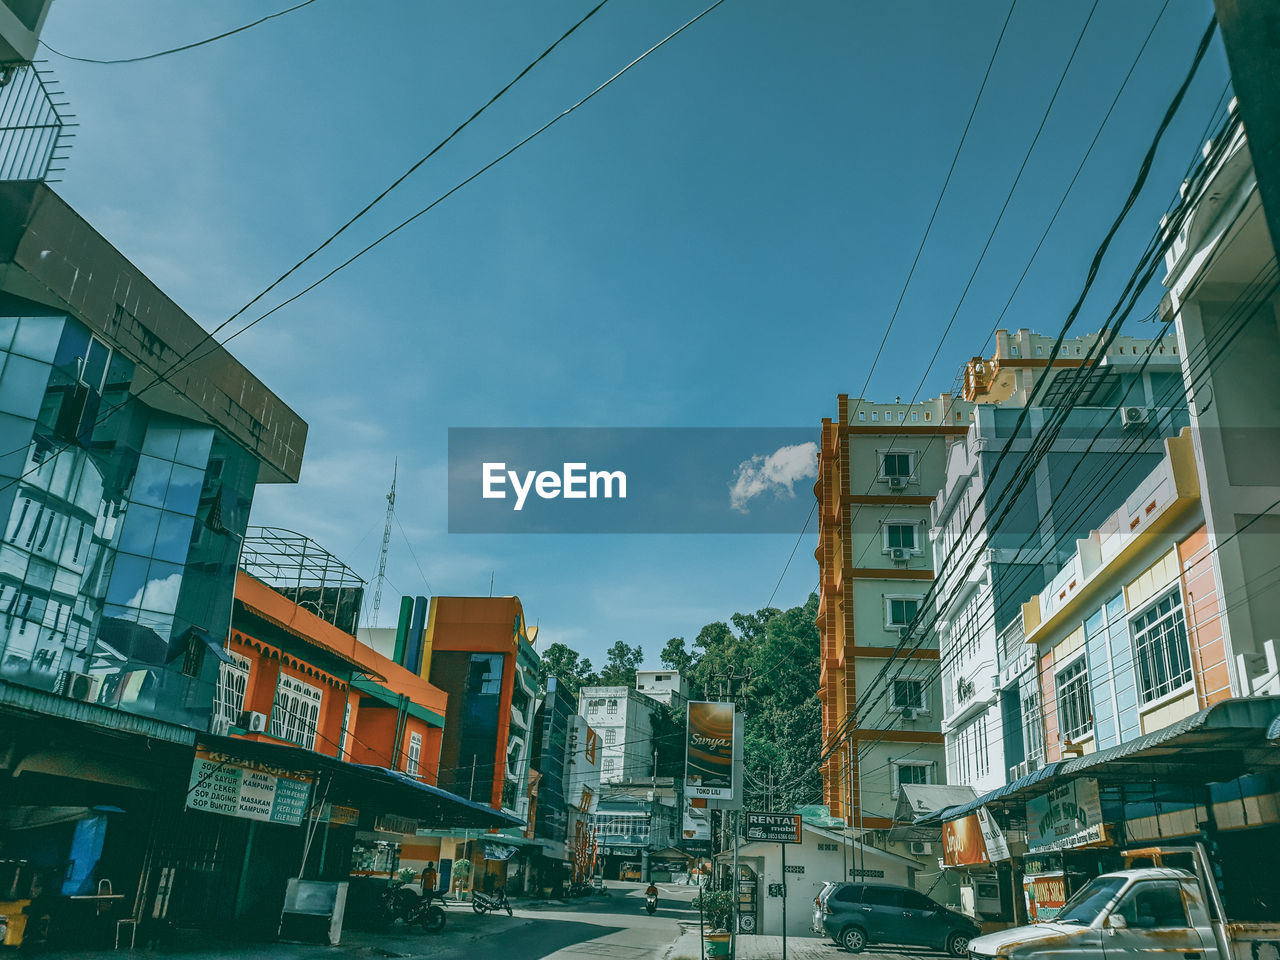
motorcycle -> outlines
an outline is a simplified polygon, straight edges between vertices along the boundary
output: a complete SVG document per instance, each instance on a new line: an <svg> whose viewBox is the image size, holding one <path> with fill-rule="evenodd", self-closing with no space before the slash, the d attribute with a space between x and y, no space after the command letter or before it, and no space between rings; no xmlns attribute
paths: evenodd
<svg viewBox="0 0 1280 960"><path fill-rule="evenodd" d="M473 910L478 914L483 914L501 909L505 909L509 917L513 915L512 908L507 900L504 889L500 889L494 896L473 890L471 895Z"/></svg>
<svg viewBox="0 0 1280 960"><path fill-rule="evenodd" d="M385 927L402 918L408 926L418 926L426 933L438 933L444 929L447 917L443 908L432 902L432 897L420 895L400 881L393 881L380 893L377 909L377 920Z"/></svg>
<svg viewBox="0 0 1280 960"><path fill-rule="evenodd" d="M652 894L646 896L646 909L649 915L654 915L657 909L657 896Z"/></svg>

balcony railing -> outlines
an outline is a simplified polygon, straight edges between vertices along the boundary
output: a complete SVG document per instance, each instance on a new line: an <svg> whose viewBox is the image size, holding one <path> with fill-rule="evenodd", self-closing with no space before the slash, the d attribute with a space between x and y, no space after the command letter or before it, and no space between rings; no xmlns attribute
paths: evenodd
<svg viewBox="0 0 1280 960"><path fill-rule="evenodd" d="M66 161L74 133L69 131L78 124L69 122L74 115L61 112L67 105L48 68L32 63L0 66L0 181L35 180L57 182L60 178L50 175L62 172L61 162Z"/></svg>

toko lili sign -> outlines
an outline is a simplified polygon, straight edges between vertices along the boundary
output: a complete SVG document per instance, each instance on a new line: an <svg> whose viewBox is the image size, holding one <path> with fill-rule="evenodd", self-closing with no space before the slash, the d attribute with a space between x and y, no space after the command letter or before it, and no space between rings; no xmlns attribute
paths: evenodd
<svg viewBox="0 0 1280 960"><path fill-rule="evenodd" d="M300 825L306 812L311 783L308 776L291 771L230 757L198 747L193 764L186 801L186 808L225 815L288 825Z"/></svg>

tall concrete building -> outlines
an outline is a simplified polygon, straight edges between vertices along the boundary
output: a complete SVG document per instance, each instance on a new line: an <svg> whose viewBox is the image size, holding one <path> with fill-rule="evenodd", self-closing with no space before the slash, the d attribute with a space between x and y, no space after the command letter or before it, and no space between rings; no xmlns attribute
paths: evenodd
<svg viewBox="0 0 1280 960"><path fill-rule="evenodd" d="M652 699L626 686L594 686L580 688L577 711L603 739L601 772L600 779L602 784L633 781L653 775L652 715L658 704Z"/></svg>
<svg viewBox="0 0 1280 960"><path fill-rule="evenodd" d="M1176 434L1187 422L1176 341L1115 337L1086 381L1074 373L1097 347L1097 334L1066 340L1052 367L1047 364L1056 338L1021 330L1011 334L999 330L992 357L971 359L966 369L964 399L976 405L968 432L949 447L944 481L931 508L930 534L939 581L933 595L933 616L941 655L942 729L946 744L947 783L969 785L980 794L1038 767L1044 758L1041 709L1033 656L1022 635L1021 603L1052 580L1076 548L1076 541L1102 522L1163 456L1162 437ZM1012 485L1033 450L1039 458L1026 484L1016 494ZM1011 442L1018 420L1026 412L1025 422ZM1025 408L1035 389L1035 407ZM1007 444L1008 454L996 470Z"/></svg>
<svg viewBox="0 0 1280 960"><path fill-rule="evenodd" d="M940 724L942 708L937 685L925 683L939 662L936 641L930 638L916 650L913 640L891 666L902 674L883 697L877 678L885 671L904 632L916 618L934 576L929 530L930 502L944 480L948 446L969 429L972 403L961 398L946 394L920 403L881 403L839 396L837 419L823 419L816 495L819 502L819 544L815 553L821 573L818 624L821 640L820 700L822 704L824 742L836 747L823 767L824 799L834 816L865 832L889 829L901 783L940 783L944 757Z"/></svg>

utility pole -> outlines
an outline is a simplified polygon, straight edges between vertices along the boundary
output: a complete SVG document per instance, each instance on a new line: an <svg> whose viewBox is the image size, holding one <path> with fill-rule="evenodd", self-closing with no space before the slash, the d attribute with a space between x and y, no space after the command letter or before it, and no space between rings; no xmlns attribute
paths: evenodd
<svg viewBox="0 0 1280 960"><path fill-rule="evenodd" d="M398 471L398 457L393 463L393 480L390 491L386 496L387 504L383 536L382 540L370 626L376 628L378 624L378 618L381 602L394 513L396 494L396 483Z"/></svg>

